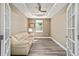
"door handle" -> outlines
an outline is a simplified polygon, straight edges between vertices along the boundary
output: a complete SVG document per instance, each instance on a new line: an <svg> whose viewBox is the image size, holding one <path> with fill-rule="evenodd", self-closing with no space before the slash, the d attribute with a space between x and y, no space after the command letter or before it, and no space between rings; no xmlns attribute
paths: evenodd
<svg viewBox="0 0 79 59"><path fill-rule="evenodd" d="M3 40L3 35L0 35L0 40Z"/></svg>
<svg viewBox="0 0 79 59"><path fill-rule="evenodd" d="M8 38L13 38L11 36Z"/></svg>
<svg viewBox="0 0 79 59"><path fill-rule="evenodd" d="M68 36L65 37L68 38Z"/></svg>

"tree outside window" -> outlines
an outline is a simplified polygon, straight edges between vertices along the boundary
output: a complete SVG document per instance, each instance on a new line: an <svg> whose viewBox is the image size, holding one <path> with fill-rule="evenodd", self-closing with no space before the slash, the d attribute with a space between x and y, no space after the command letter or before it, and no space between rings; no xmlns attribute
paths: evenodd
<svg viewBox="0 0 79 59"><path fill-rule="evenodd" d="M36 20L36 32L43 32L43 20Z"/></svg>

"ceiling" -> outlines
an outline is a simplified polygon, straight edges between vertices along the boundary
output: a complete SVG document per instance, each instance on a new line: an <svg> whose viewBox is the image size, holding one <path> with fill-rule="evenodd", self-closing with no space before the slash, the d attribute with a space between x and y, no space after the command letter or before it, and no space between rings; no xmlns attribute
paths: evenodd
<svg viewBox="0 0 79 59"><path fill-rule="evenodd" d="M41 10L43 11L47 11L45 12L44 12L39 11L39 8L38 3L30 3L26 4L26 5L30 13L35 16L39 17L46 16L46 14L51 8L54 4L52 3L40 3L41 7Z"/></svg>
<svg viewBox="0 0 79 59"><path fill-rule="evenodd" d="M39 4L38 6L39 3L17 3L19 4L15 3L13 4L11 5L13 5L27 17L30 18L50 18L63 8L68 4L64 3L40 3L40 5L41 7L39 11ZM41 12L44 11L46 12Z"/></svg>

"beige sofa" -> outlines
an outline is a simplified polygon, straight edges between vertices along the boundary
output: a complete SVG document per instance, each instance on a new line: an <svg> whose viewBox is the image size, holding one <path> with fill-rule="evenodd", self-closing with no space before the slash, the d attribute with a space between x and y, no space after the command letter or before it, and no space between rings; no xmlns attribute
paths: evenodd
<svg viewBox="0 0 79 59"><path fill-rule="evenodd" d="M12 34L11 39L12 37L11 42L11 51L12 55L28 55L29 52L33 41L33 36L30 35L26 32L20 32L22 33Z"/></svg>

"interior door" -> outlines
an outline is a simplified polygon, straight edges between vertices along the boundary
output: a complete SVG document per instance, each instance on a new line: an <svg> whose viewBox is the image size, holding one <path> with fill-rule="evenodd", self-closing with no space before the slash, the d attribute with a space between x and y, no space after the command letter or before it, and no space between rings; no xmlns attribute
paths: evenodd
<svg viewBox="0 0 79 59"><path fill-rule="evenodd" d="M9 5L10 4L5 3L7 4L1 4L1 23L2 27L1 25L2 30L3 31L1 31L3 36L3 40L1 42L1 55L4 56L10 56L10 49L11 51L10 47L11 43L10 45L10 38L9 37L11 33L10 29L11 31L10 27L11 29L10 24L11 17L11 13L10 10L11 12Z"/></svg>
<svg viewBox="0 0 79 59"><path fill-rule="evenodd" d="M10 45L11 40L10 42L11 29L11 25L10 27L11 23L10 20L11 22L11 12L9 4L6 3L5 6L5 26L4 31L5 43L5 53L8 57L9 56L11 52L10 53L11 48L10 50L11 46L10 48L11 43Z"/></svg>
<svg viewBox="0 0 79 59"><path fill-rule="evenodd" d="M66 18L66 41L67 51L66 51L68 56L73 56L78 55L77 52L78 52L77 49L77 39L78 41L77 36L77 19L78 21L77 16L77 4L73 3L71 5L70 3L67 9Z"/></svg>

